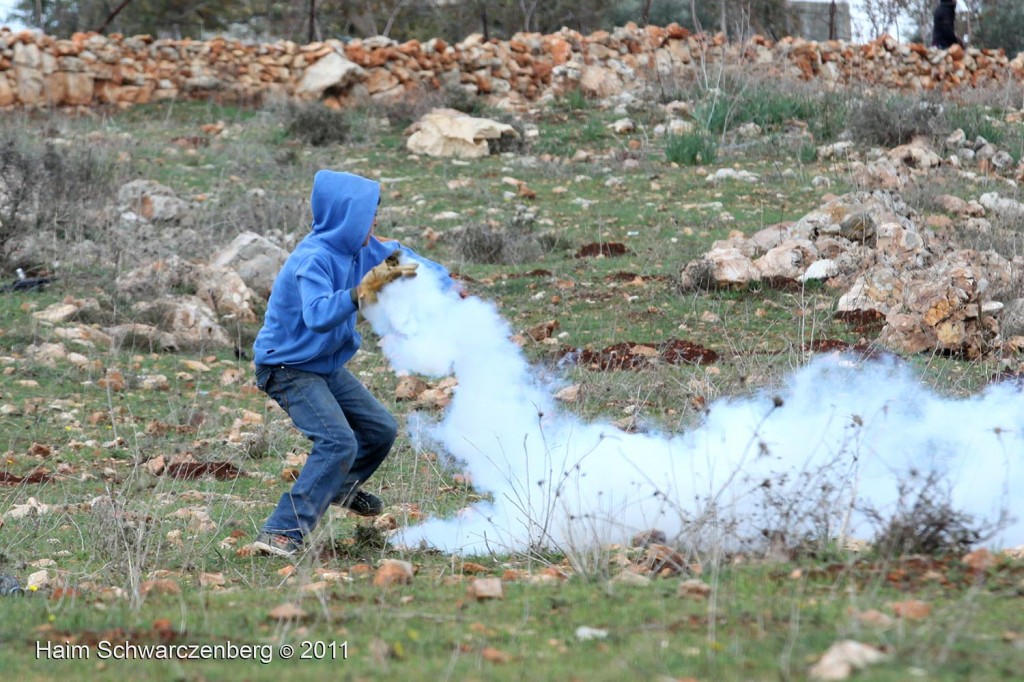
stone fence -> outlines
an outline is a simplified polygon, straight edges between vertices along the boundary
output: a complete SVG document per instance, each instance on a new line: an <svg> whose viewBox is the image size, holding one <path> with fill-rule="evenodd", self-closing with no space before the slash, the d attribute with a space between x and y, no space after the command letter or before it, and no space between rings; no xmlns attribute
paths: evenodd
<svg viewBox="0 0 1024 682"><path fill-rule="evenodd" d="M459 85L499 106L512 108L578 88L589 97L603 99L659 83L667 89L709 67L724 64L763 74L766 78L791 77L837 84L861 82L890 88L920 90L982 87L1013 82L1024 84L1024 52L1011 60L1001 51L953 48L941 51L918 44L900 44L887 35L867 44L787 38L775 43L758 36L744 44L726 43L721 36L692 35L679 25L639 27L632 25L586 35L567 29L549 35L517 34L507 41L489 40L475 34L452 46L440 39L399 43L383 36L344 43L335 39L303 46L289 41L255 44L218 37L207 41L155 39L149 36L74 34L69 40L0 28L0 107L113 105L123 107L160 100L181 98L257 104L273 98L319 99L329 106L342 107L362 98L389 102L408 97L413 91Z"/></svg>

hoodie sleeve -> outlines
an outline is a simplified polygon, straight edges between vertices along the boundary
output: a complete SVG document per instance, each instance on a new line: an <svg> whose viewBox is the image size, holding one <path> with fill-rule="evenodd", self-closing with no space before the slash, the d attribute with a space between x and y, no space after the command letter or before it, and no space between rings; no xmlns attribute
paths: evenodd
<svg viewBox="0 0 1024 682"><path fill-rule="evenodd" d="M451 277L449 271L442 265L418 254L410 248L395 240L387 239L383 240L375 236L365 248L369 255L365 262L368 268L380 263L392 253L397 251L436 273L443 285L447 288L459 287Z"/></svg>
<svg viewBox="0 0 1024 682"><path fill-rule="evenodd" d="M451 277L450 272L442 265L434 261L420 255L408 247L402 246L399 250L410 258L437 273L439 278L446 288L457 287L456 283Z"/></svg>
<svg viewBox="0 0 1024 682"><path fill-rule="evenodd" d="M330 272L313 257L303 262L296 270L296 278L301 304L301 315L306 327L315 332L321 333L329 331L340 325L358 310L352 301L349 289L335 290Z"/></svg>

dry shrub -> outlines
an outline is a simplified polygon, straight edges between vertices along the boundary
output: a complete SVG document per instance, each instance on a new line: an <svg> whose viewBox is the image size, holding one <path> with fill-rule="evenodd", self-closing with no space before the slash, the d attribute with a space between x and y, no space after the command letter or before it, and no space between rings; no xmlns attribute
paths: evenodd
<svg viewBox="0 0 1024 682"><path fill-rule="evenodd" d="M848 129L853 139L859 143L888 147L893 147L907 143L918 135L931 135L944 129L942 103L934 98L915 98L900 94L890 94L883 96L866 97L851 112L848 119Z"/></svg>
<svg viewBox="0 0 1024 682"><path fill-rule="evenodd" d="M915 554L937 556L948 555L959 556L969 551L971 547L990 538L998 531L1001 520L990 525L977 523L972 516L954 508L948 488L936 472L924 474L912 470L909 477L899 483L897 508L890 517L877 510L866 510L867 515L874 521L879 529L874 539L874 546L881 555L894 557Z"/></svg>
<svg viewBox="0 0 1024 682"><path fill-rule="evenodd" d="M524 151L526 147L526 139L525 128L522 122L512 114L505 112L491 118L501 123L504 123L512 127L516 131L516 135L504 134L497 138L487 140L490 154L511 153L520 153Z"/></svg>
<svg viewBox="0 0 1024 682"><path fill-rule="evenodd" d="M504 225L496 226L485 224L469 225L459 232L454 241L455 252L459 258L472 263L499 264L514 265L537 260L543 251L541 241L534 231L536 216L535 211L523 205L517 205L514 214Z"/></svg>
<svg viewBox="0 0 1024 682"><path fill-rule="evenodd" d="M447 84L438 89L429 88L422 86L404 94L401 98L387 103L374 105L393 126L404 127L416 121L431 110L438 108L453 109L474 116L480 116L484 109L483 101L475 94L460 85Z"/></svg>
<svg viewBox="0 0 1024 682"><path fill-rule="evenodd" d="M114 161L100 148L93 145L58 145L50 141L27 136L16 130L0 131L0 260L6 260L11 242L18 238L35 235L45 231L53 231L66 237L73 231L77 239L86 236L94 226L93 222L102 220L102 208L116 188L117 176Z"/></svg>
<svg viewBox="0 0 1024 682"><path fill-rule="evenodd" d="M290 102L282 108L287 135L315 147L344 143L348 139L351 129L351 124L347 113L330 108L318 102L306 103Z"/></svg>

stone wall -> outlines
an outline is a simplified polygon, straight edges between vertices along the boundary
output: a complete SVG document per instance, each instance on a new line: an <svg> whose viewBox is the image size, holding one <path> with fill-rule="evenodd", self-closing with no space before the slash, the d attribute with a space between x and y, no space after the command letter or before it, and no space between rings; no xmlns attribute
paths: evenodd
<svg viewBox="0 0 1024 682"><path fill-rule="evenodd" d="M691 76L702 62L721 62L759 71L770 77L783 76L839 82L863 81L894 88L919 89L977 87L1014 80L1024 83L1024 53L1011 60L1000 51L953 48L944 52L916 44L900 44L887 35L863 46L841 41L817 42L792 37L773 43L759 36L744 44L725 44L721 36L692 35L677 25L639 28L631 24L611 32L601 31L585 36L566 28L555 34L518 34L506 41L487 41L475 34L452 46L439 39L398 43L382 36L345 43L334 40L304 45L287 41L253 44L219 38L206 41L154 39L148 36L76 34L68 40L0 29L0 106L127 106L164 99L193 98L255 103L279 96L320 99L330 106L344 106L361 97L379 100L399 99L420 88L461 85L501 106L513 107L577 87L594 98L605 98L655 82Z"/></svg>

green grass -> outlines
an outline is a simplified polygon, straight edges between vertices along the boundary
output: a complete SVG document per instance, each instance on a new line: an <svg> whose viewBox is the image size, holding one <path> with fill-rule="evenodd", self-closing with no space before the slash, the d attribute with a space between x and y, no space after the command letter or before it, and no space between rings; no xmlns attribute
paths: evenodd
<svg viewBox="0 0 1024 682"><path fill-rule="evenodd" d="M0 515L33 497L51 511L2 521L0 571L24 579L49 558L76 591L41 590L23 599L0 598L0 669L17 679L294 679L587 679L799 680L830 643L847 637L886 648L891 659L857 674L861 680L1005 680L1024 664L1016 623L1023 567L1008 560L984 576L969 576L954 558L903 565L895 557L855 555L836 547L817 548L783 564L695 553L714 598L695 602L675 596L683 576L656 577L646 586L631 588L609 579L639 551L611 548L587 570L551 584L537 582L546 567L568 568L559 553L454 558L426 551L407 552L366 542L368 523L331 512L314 540L337 551L303 557L291 581L278 573L289 561L240 555L287 486L282 476L308 444L252 385L250 362L230 350L153 354L150 350L64 344L89 360L81 369L65 359L48 365L30 359L30 345L62 341L54 328L31 315L67 298L97 297L104 307L96 326L134 321L138 315L114 293L116 276L147 260L133 240L84 212L68 234L88 236L122 260L69 261L60 242L58 280L43 292L0 293L0 405L15 408L0 418L0 472L23 477L41 468L57 475L53 482L3 487ZM196 103L153 105L93 118L11 116L0 125L21 135L50 126L74 144L94 143L119 160L118 177L156 179L185 197L204 195L192 228L197 244L181 257L203 259L244 228L279 235L305 233L309 184L319 167L344 169L383 179L387 224L380 229L470 278L469 292L495 302L516 333L555 318L566 335L555 345L529 342L523 352L544 369L556 367L562 345L578 348L687 339L720 353L716 365L601 372L567 366L561 378L583 386L583 401L569 408L585 420L619 420L629 408L658 431L680 433L703 418L699 400L742 395L771 384L808 359L803 344L820 338L856 342L861 335L830 315L840 292L820 285L796 291L757 287L682 294L674 283L681 267L735 230L750 234L775 223L797 220L822 201L808 178L826 174L836 194L850 189L850 177L797 148L740 154L726 145L717 150L717 165L741 165L765 178L763 185L709 185L701 169L667 154L679 140L653 141L634 134L639 147L627 167L620 153L628 142L604 128L615 117L570 92L556 108L536 114L541 137L524 157L486 157L468 165L407 155L402 132L363 110L346 144L312 147L286 140L281 114ZM404 524L416 511L444 517L481 498L438 453L408 439L404 427L413 408L394 399L397 382L364 323L365 346L349 366L404 426L391 456L368 486L390 502L388 511ZM117 627L141 643L260 644L347 643L348 660L234 661L98 661L36 660L36 642L51 636L89 641L115 636ZM538 210L536 230L559 241L534 261L511 267L455 260L452 233L469 222L506 223L522 200ZM999 368L998 361L923 356L911 359L928 383L949 394L972 394ZM236 479L177 480L149 472L146 461L187 455L201 462L231 463L247 475ZM929 602L932 616L879 629L862 624L852 614L910 598ZM387 558L410 560L419 570L412 584L383 590L361 571ZM470 559L494 578L509 574L502 601L477 602L466 595ZM740 113L766 121L811 113L762 93ZM190 152L173 141L221 119L229 131ZM626 255L599 259L574 258L577 249L594 242L624 244ZM181 585L181 595L138 596L139 584L164 576ZM278 623L268 612L284 602L297 602L309 614L299 623ZM527 182L537 199L505 199L506 176ZM242 428L259 441L250 447L233 436L235 421L248 414L264 420ZM314 593L302 588L319 580L317 568L345 574ZM109 369L122 373L126 390L108 390L99 384ZM574 633L582 626L607 630L607 639L580 641ZM166 375L169 390L142 389L144 378ZM223 574L224 586L201 587L202 573ZM579 148L595 156L587 163L567 162ZM245 352L258 325L243 326ZM441 211L459 212L458 220L434 220ZM264 203L249 198L254 187L266 191ZM233 371L241 381L221 383Z"/></svg>
<svg viewBox="0 0 1024 682"><path fill-rule="evenodd" d="M676 135L669 135L666 140L665 156L668 161L682 165L691 166L696 165L713 164L717 157L717 144L708 134L701 132L688 134Z"/></svg>
<svg viewBox="0 0 1024 682"><path fill-rule="evenodd" d="M729 568L705 577L712 588L712 600L676 597L677 578L636 586L574 578L563 583L536 585L521 581L506 582L504 600L476 602L465 595L469 580L459 561L447 566L412 556L421 569L411 585L388 589L374 588L365 577L345 580L305 594L300 586L312 579L303 566L285 585L270 569L283 563L252 559L216 561L183 573L183 594L151 597L134 609L119 601L99 601L100 610L79 596L49 602L38 594L0 602L5 665L22 679L79 678L116 679L128 673L148 679L194 679L226 676L268 680L284 674L297 679L320 679L328 673L352 680L380 676L390 679L521 679L524 669L537 679L558 680L586 671L589 678L605 680L666 677L726 680L773 679L780 674L804 680L806 665L838 638L853 638L891 651L891 658L858 674L858 679L881 681L924 675L934 680L999 679L1015 670L1022 657L1012 642L982 634L999 631L1014 620L1014 601L1000 594L1012 581L1010 574L998 573L984 586L904 588L886 581L886 567L852 564L795 573L792 566ZM260 645L273 660L267 666L255 661L100 661L101 648L91 648L89 660L36 660L36 640L65 635L88 641L155 643ZM884 628L860 623L855 614L910 598L928 602L934 611L926 620L897 622ZM281 603L298 604L307 614L299 623L277 622L268 613ZM198 588L199 571L230 575L229 589ZM604 631L603 639L580 640L576 633L581 626ZM484 559L485 574L500 575L503 566ZM294 646L295 659L281 660L281 646ZM955 627L969 615L973 628ZM319 652L309 642L323 643Z"/></svg>
<svg viewBox="0 0 1024 682"><path fill-rule="evenodd" d="M1002 144L1007 137L1003 126L993 118L993 112L981 106L957 105L950 108L946 115L949 129L954 130L958 128L963 130L968 141L972 142L978 137L982 137L989 142L996 145Z"/></svg>

